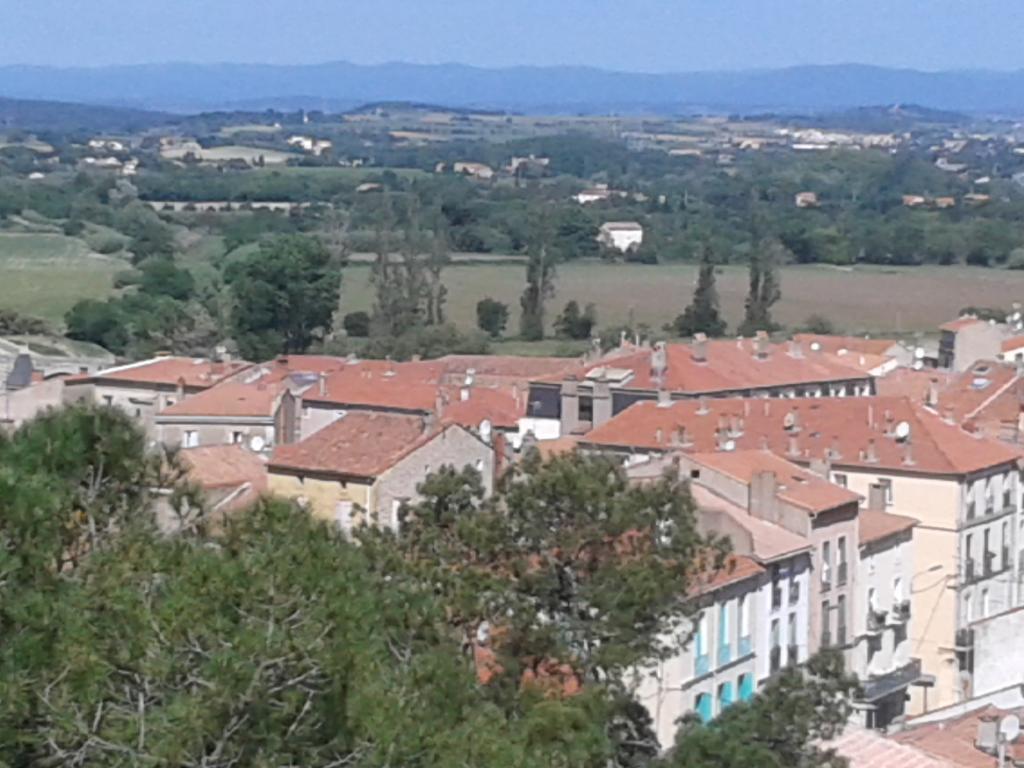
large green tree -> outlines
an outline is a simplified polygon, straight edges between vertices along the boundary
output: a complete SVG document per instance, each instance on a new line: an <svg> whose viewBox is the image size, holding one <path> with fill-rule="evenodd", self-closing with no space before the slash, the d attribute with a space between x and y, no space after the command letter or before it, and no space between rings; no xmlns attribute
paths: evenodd
<svg viewBox="0 0 1024 768"><path fill-rule="evenodd" d="M329 332L333 315L338 305L341 279L340 269L326 248L316 239L304 236L279 236L261 244L259 250L228 268L227 277L233 298L232 325L241 354L252 359L265 359L279 353L302 353L317 339Z"/></svg>
<svg viewBox="0 0 1024 768"><path fill-rule="evenodd" d="M525 339L533 341L543 339L545 334L545 304L555 294L555 258L549 242L549 228L546 215L534 212L528 249L528 257L526 273L526 283L521 299L520 335Z"/></svg>
<svg viewBox="0 0 1024 768"><path fill-rule="evenodd" d="M701 257L697 284L692 301L676 319L674 323L674 331L681 336L692 336L698 333L703 333L709 337L719 337L725 334L727 326L719 311L719 299L715 283L715 262L711 248L704 244L701 251Z"/></svg>
<svg viewBox="0 0 1024 768"><path fill-rule="evenodd" d="M759 331L773 331L779 328L771 316L771 308L781 299L781 286L778 267L787 260L788 250L776 240L770 239L760 242L751 255L749 270L749 291L745 303L745 311L744 318L738 330L741 336L749 336Z"/></svg>

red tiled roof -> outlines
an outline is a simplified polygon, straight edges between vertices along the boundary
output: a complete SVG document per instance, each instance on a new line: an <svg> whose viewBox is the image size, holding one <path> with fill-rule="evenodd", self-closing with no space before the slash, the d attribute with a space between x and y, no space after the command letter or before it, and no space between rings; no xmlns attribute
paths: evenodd
<svg viewBox="0 0 1024 768"><path fill-rule="evenodd" d="M907 397L916 402L923 403L927 401L930 388L933 384L941 390L955 377L951 372L935 369L925 369L917 370L910 368L899 368L875 380L876 393L881 396Z"/></svg>
<svg viewBox="0 0 1024 768"><path fill-rule="evenodd" d="M688 344L669 344L665 346L666 367L663 378L663 387L671 392L704 393L726 392L807 384L861 380L867 377L864 371L840 361L833 355L805 350L795 353L784 345L769 345L768 354L762 358L755 354L757 340L706 340L706 361L700 362L694 359L693 347ZM600 374L600 369L629 370L630 378L619 386L627 389L658 390L658 382L652 369L654 350L627 347L616 351L586 368L584 373L592 378Z"/></svg>
<svg viewBox="0 0 1024 768"><path fill-rule="evenodd" d="M1003 353L1012 352L1022 348L1024 348L1024 335L1020 336L1016 336L1003 341L1001 346L1001 350Z"/></svg>
<svg viewBox="0 0 1024 768"><path fill-rule="evenodd" d="M438 435L440 432L424 432L424 420L418 416L366 411L350 411L344 416L301 442L277 446L270 460L270 471L308 472L367 478L374 478L392 466L399 460Z"/></svg>
<svg viewBox="0 0 1024 768"><path fill-rule="evenodd" d="M132 384L176 386L182 379L187 388L207 388L248 368L250 364L246 362L236 361L221 363L201 358L175 357L168 356L112 368L89 374L77 375L64 380L68 383L122 382Z"/></svg>
<svg viewBox="0 0 1024 768"><path fill-rule="evenodd" d="M759 473L770 472L776 476L776 495L782 500L813 513L817 513L846 505L859 503L860 496L796 465L767 450L742 450L733 452L695 453L687 455L690 460L726 475L749 486Z"/></svg>
<svg viewBox="0 0 1024 768"><path fill-rule="evenodd" d="M536 447L544 461L548 460L554 457L575 452L579 441L577 436L568 435L553 440L537 441Z"/></svg>
<svg viewBox="0 0 1024 768"><path fill-rule="evenodd" d="M999 718L1009 713L991 705L952 719L910 727L888 738L903 745L910 745L935 757L944 760L959 768L996 768L998 762L997 758L978 749L975 745L979 722L984 718ZM1011 762L1024 760L1024 745L1019 740L1009 745L1007 752ZM1024 715L1024 710L1015 710L1012 714Z"/></svg>
<svg viewBox="0 0 1024 768"><path fill-rule="evenodd" d="M918 521L913 518L871 509L862 509L858 516L858 540L861 545L872 543L909 530L917 525Z"/></svg>
<svg viewBox="0 0 1024 768"><path fill-rule="evenodd" d="M831 459L834 466L850 466L942 475L960 475L1021 460L1024 451L991 439L972 435L905 398L855 397L847 398L810 398L787 400L736 398L700 400L676 401L664 408L652 401L640 401L581 438L582 445L658 451L685 449L710 452L718 449L724 432L735 449L766 448L781 456L799 463L826 457L826 451L837 450ZM891 435L899 422L907 422L911 431L911 439L903 444ZM786 418L796 420L794 429L786 429Z"/></svg>
<svg viewBox="0 0 1024 768"><path fill-rule="evenodd" d="M815 352L813 345L817 345L820 351L832 354L837 354L843 351L856 352L878 356L885 356L898 342L893 339L815 334L803 333L794 335L793 339L800 344L806 350Z"/></svg>
<svg viewBox="0 0 1024 768"><path fill-rule="evenodd" d="M961 422L978 415L980 411L987 410L1009 390L1013 390L1004 405L1008 406L1002 415L1008 420L1016 422L1020 414L1020 403L1017 390L1013 385L1019 382L1020 378L1016 366L990 361L978 361L968 370L954 377L939 393L938 411L945 413L949 409L957 421Z"/></svg>
<svg viewBox="0 0 1024 768"><path fill-rule="evenodd" d="M305 401L326 403L344 407L390 408L397 410L432 412L436 407L438 392L436 373L423 368L412 368L383 361L360 361L346 366L327 375L323 394L318 388L306 392Z"/></svg>
<svg viewBox="0 0 1024 768"><path fill-rule="evenodd" d="M218 445L183 449L178 454L187 469L190 478L203 488L220 488L250 483L259 491L266 490L266 463L257 455L237 445Z"/></svg>
<svg viewBox="0 0 1024 768"><path fill-rule="evenodd" d="M477 429L484 420L490 421L493 427L504 429L513 429L517 427L519 418L524 416L528 398L519 395L513 387L495 387L474 386L465 388L466 399L462 399L463 389L448 389L443 392L447 396L440 415L444 420L454 422L471 429Z"/></svg>
<svg viewBox="0 0 1024 768"><path fill-rule="evenodd" d="M939 326L940 330L945 331L955 332L974 325L986 322L974 316L967 315L945 323Z"/></svg>
<svg viewBox="0 0 1024 768"><path fill-rule="evenodd" d="M742 555L728 554L721 567L715 568L710 562L705 570L694 575L690 590L691 596L708 594L729 585L738 583L758 576L766 572L765 568L752 558Z"/></svg>
<svg viewBox="0 0 1024 768"><path fill-rule="evenodd" d="M902 744L877 732L857 728L849 727L842 736L824 745L848 760L850 768L955 768L954 763L930 755L913 746Z"/></svg>
<svg viewBox="0 0 1024 768"><path fill-rule="evenodd" d="M160 412L159 416L184 417L272 417L279 397L287 387L284 383L278 382L260 386L233 381L228 381L186 398Z"/></svg>

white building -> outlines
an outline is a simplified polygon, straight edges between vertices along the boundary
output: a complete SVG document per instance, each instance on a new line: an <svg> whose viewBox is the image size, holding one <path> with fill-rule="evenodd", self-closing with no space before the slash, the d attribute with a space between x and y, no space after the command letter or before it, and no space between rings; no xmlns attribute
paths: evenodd
<svg viewBox="0 0 1024 768"><path fill-rule="evenodd" d="M624 253L637 248L642 244L644 237L644 229L638 222L607 222L601 226L598 237L598 242L604 246Z"/></svg>

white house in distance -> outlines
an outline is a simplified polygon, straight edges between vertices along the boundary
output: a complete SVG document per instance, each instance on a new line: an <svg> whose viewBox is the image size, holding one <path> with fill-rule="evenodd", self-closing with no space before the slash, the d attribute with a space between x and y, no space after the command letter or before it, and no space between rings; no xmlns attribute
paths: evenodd
<svg viewBox="0 0 1024 768"><path fill-rule="evenodd" d="M644 236L643 226L636 222L606 222L599 229L598 242L604 246L624 253L637 248L642 244Z"/></svg>

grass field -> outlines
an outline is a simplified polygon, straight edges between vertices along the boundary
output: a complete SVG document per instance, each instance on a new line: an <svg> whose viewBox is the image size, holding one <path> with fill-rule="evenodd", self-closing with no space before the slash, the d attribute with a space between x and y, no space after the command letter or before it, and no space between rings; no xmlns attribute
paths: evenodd
<svg viewBox="0 0 1024 768"><path fill-rule="evenodd" d="M817 266L813 267L789 267L782 270L782 299L774 310L775 320L789 326L799 326L811 313L825 315L843 331L901 333L936 331L936 327L967 306L1009 307L1014 301L1024 301L1024 272L958 267L934 267L894 269L862 268L849 271ZM559 267L556 296L549 304L551 320L569 299L597 304L600 326L618 325L630 319L659 328L680 312L691 299L696 279L695 265L636 266L574 263ZM459 326L474 327L476 302L487 295L508 303L513 313L508 328L513 334L518 326L518 309L525 271L521 265L494 265L450 266L444 278L449 289L449 315ZM741 318L747 289L747 270L742 267L724 267L717 280L722 309L733 329ZM353 266L346 270L344 288L345 311L368 310L372 303L368 268Z"/></svg>
<svg viewBox="0 0 1024 768"><path fill-rule="evenodd" d="M191 151L198 156L200 160L207 162L221 162L239 159L254 164L261 156L267 165L286 163L288 160L298 158L299 154L242 145L228 145L203 149L197 152L180 147L168 148L161 151L161 155L167 159L182 159Z"/></svg>
<svg viewBox="0 0 1024 768"><path fill-rule="evenodd" d="M65 312L78 300L84 298L103 298L112 292L114 274L127 266L123 261L93 254L83 241L61 235L0 233L0 307L45 319L57 325L62 323Z"/></svg>

